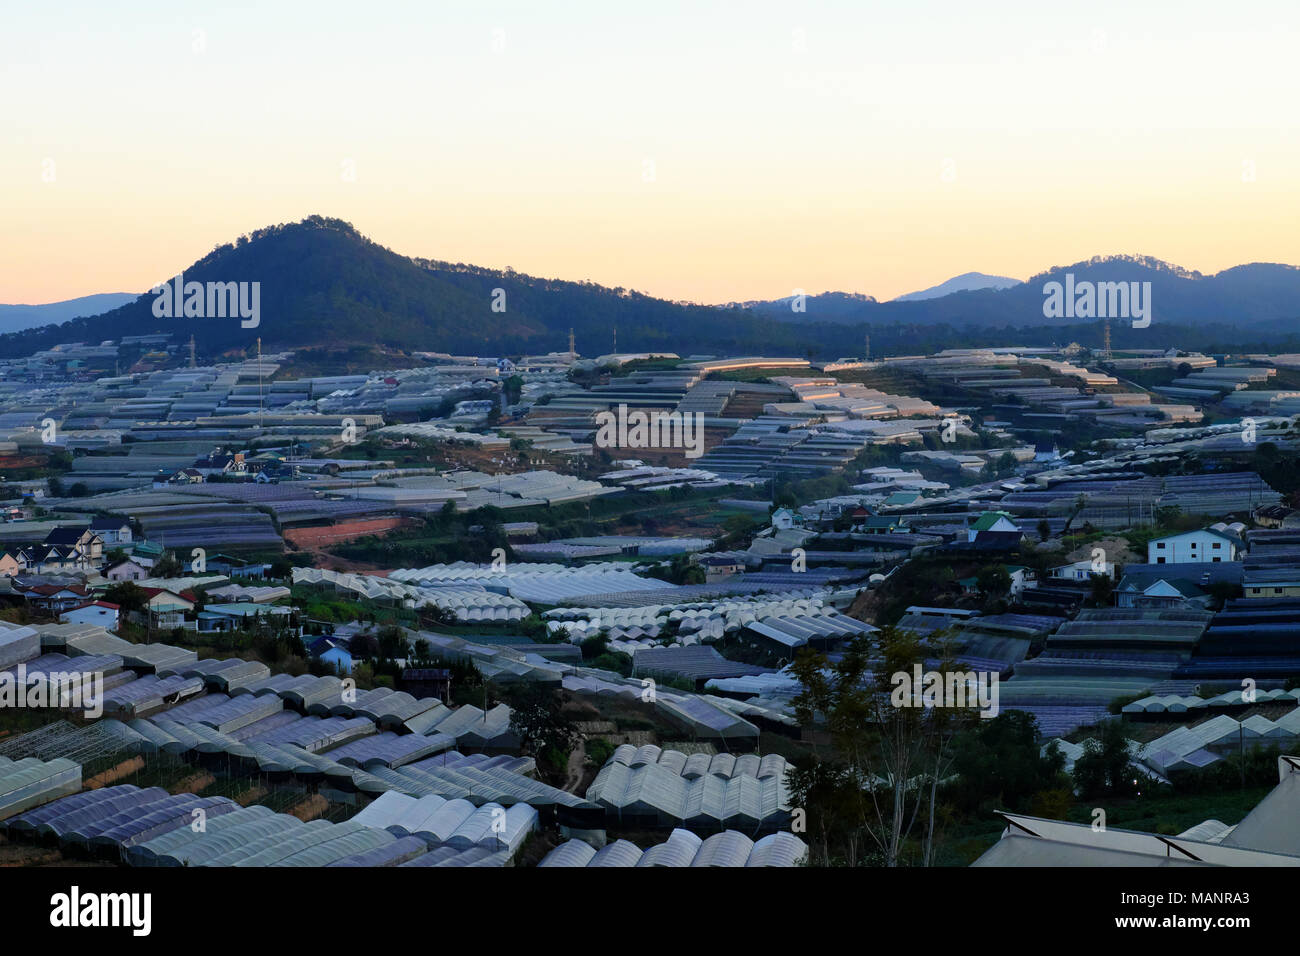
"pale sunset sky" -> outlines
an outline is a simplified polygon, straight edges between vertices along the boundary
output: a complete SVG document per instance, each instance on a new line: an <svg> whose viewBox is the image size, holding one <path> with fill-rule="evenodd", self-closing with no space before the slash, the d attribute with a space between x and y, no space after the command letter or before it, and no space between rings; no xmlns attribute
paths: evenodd
<svg viewBox="0 0 1300 956"><path fill-rule="evenodd" d="M1099 254L1144 253L1207 273L1252 260L1300 263L1300 71L1296 67L1300 5L1293 0L1223 3L861 2L383 2L70 2L8 6L0 33L0 303L39 303L101 292L140 292L241 233L314 214L345 219L396 252L631 288L667 298L717 302L835 289L891 298L971 270L1020 277Z"/></svg>

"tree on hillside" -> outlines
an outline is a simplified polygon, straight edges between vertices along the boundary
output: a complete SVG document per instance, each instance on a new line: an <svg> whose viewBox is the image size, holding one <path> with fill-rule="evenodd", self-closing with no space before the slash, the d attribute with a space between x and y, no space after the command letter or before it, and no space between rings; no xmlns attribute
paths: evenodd
<svg viewBox="0 0 1300 956"><path fill-rule="evenodd" d="M391 624L380 627L376 637L377 649L380 656L388 660L406 657L409 651L409 642L405 632L401 627Z"/></svg>
<svg viewBox="0 0 1300 956"><path fill-rule="evenodd" d="M183 565L173 552L168 551L153 565L152 572L154 577L164 578L181 576L184 572Z"/></svg>
<svg viewBox="0 0 1300 956"><path fill-rule="evenodd" d="M1028 809L1032 798L1037 794L1057 788L1064 765L1064 758L1058 747L1043 753L1038 742L1039 733L1036 718L1027 711L1007 710L965 731L956 742L953 769L957 779L952 794L962 809L975 809L1024 811Z"/></svg>
<svg viewBox="0 0 1300 956"><path fill-rule="evenodd" d="M980 569L976 577L976 584L981 594L987 598L1001 598L1006 596L1010 591L1012 584L1011 576L1003 564L990 565Z"/></svg>
<svg viewBox="0 0 1300 956"><path fill-rule="evenodd" d="M1109 720L1102 723L1099 736L1088 740L1084 745L1084 753L1076 759L1073 770L1074 780L1081 795L1085 797L1106 796L1126 796L1134 791L1135 772L1130 768L1131 758L1122 720Z"/></svg>
<svg viewBox="0 0 1300 956"><path fill-rule="evenodd" d="M908 695L899 696L900 677L912 678L914 664L925 665L928 650L913 633L886 626L874 634L854 639L835 663L819 652L805 647L791 667L802 688L793 701L795 716L806 729L824 732L830 739L829 749L819 748L815 760L794 766L788 777L795 805L803 807L822 839L817 862L857 865L865 855L892 867L914 860L928 866L934 861L939 813L939 786L952 770L954 736L975 717L973 709L944 706L912 706ZM913 836L922 819L919 848ZM949 670L941 664L938 674Z"/></svg>
<svg viewBox="0 0 1300 956"><path fill-rule="evenodd" d="M132 581L122 581L107 588L104 594L105 601L118 605L121 610L127 612L138 612L143 611L147 604L147 593Z"/></svg>
<svg viewBox="0 0 1300 956"><path fill-rule="evenodd" d="M1090 599L1094 607L1107 607L1111 606L1114 589L1114 582L1111 576L1105 573L1093 573L1088 576L1091 582Z"/></svg>
<svg viewBox="0 0 1300 956"><path fill-rule="evenodd" d="M359 632L352 635L348 642L348 648L350 655L358 660L366 660L378 656L379 646L376 637L368 632Z"/></svg>
<svg viewBox="0 0 1300 956"><path fill-rule="evenodd" d="M577 734L563 708L562 691L539 682L526 682L511 690L510 697L511 714L510 729L519 736L523 750L546 761L554 772L562 772Z"/></svg>

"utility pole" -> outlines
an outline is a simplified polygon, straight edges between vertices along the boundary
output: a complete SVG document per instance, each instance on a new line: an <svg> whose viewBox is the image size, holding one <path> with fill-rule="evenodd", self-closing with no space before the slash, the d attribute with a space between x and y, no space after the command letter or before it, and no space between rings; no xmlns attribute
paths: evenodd
<svg viewBox="0 0 1300 956"><path fill-rule="evenodd" d="M259 335L257 339L257 358L258 368L259 402L258 409L259 415L259 434L263 426L263 398L262 365L261 340Z"/></svg>
<svg viewBox="0 0 1300 956"><path fill-rule="evenodd" d="M1244 793L1245 787L1245 773L1244 750L1244 723L1239 721L1239 756L1241 780L1241 788Z"/></svg>

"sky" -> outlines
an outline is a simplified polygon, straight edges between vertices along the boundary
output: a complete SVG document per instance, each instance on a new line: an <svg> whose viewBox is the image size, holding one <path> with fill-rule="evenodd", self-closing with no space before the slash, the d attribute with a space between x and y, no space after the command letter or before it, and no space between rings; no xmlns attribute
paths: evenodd
<svg viewBox="0 0 1300 956"><path fill-rule="evenodd" d="M67 2L6 8L0 50L0 303L37 303L108 291L141 292L243 232L316 214L348 220L370 238L400 253L631 288L666 298L718 303L842 289L889 299L971 270L1022 278L1099 254L1145 254L1208 273L1249 261L1300 263L1300 71L1295 68L1300 8L1293 0L1226 3L810 2L383 2Z"/></svg>

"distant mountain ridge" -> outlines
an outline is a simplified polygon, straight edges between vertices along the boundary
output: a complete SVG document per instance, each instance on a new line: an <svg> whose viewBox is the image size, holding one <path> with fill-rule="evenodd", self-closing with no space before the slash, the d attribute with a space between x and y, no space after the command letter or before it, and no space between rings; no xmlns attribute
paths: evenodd
<svg viewBox="0 0 1300 956"><path fill-rule="evenodd" d="M979 272L968 272L926 289L899 296L892 300L896 302L925 300L965 291L978 291L984 289L999 290L1020 284L1022 280L1001 276L991 275Z"/></svg>
<svg viewBox="0 0 1300 956"><path fill-rule="evenodd" d="M154 315L154 296L147 292L101 314L0 336L0 356L21 356L68 341L97 342L124 336L171 332L179 343L193 334L201 353L211 356L251 347L259 336L265 349L374 345L410 350L512 355L564 350L572 328L581 354L598 355L612 351L615 331L622 350L840 356L861 350L863 326L872 334L873 350L890 342L909 351L1005 341L1010 329L1024 344L1048 344L1060 337L1088 339L1096 324L1045 317L1043 285L1072 274L1082 282L1151 282L1153 326L1182 328L1182 344L1278 340L1300 328L1300 269L1287 265L1252 262L1207 277L1143 255L1099 257L1051 269L1013 287L966 290L931 298L881 302L866 294L837 292L718 306L668 301L631 290L400 255L368 239L344 221L314 215L300 222L271 226L222 245L182 271L187 283L260 282L260 320L255 328L243 327L238 318L165 318ZM1116 344L1131 339L1129 348L1163 342L1151 329L1116 329Z"/></svg>
<svg viewBox="0 0 1300 956"><path fill-rule="evenodd" d="M1300 315L1300 268L1287 264L1255 263L1238 266L1207 276L1149 256L1117 255L1098 257L1050 269L1008 288L961 291L935 298L863 302L852 308L817 309L818 302L836 292L809 298L806 314L792 314L783 300L750 304L754 312L788 321L815 321L857 323L943 324L975 327L1059 325L1060 321L1044 315L1045 284L1065 281L1067 274L1082 282L1150 282L1154 324L1193 324L1216 321L1256 326L1295 321Z"/></svg>
<svg viewBox="0 0 1300 956"><path fill-rule="evenodd" d="M137 296L127 293L101 293L57 302L42 304L0 304L0 333L17 331L67 321L71 319L99 315L134 300Z"/></svg>

